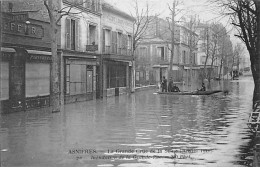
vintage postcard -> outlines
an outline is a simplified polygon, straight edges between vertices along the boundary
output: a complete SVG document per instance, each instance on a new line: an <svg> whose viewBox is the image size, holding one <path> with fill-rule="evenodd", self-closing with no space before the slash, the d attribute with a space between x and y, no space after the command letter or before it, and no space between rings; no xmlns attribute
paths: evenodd
<svg viewBox="0 0 260 170"><path fill-rule="evenodd" d="M0 167L6 167L256 167L260 166L260 19L260 1L256 0L81 0L0 0L0 20L1 24L0 35L1 48L0 69Z"/></svg>

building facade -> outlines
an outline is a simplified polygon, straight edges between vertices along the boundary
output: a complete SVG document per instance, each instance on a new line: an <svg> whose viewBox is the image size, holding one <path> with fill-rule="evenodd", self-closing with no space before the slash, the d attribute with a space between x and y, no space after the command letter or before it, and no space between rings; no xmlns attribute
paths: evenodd
<svg viewBox="0 0 260 170"><path fill-rule="evenodd" d="M118 95L124 93L130 92L132 86L133 76L133 59L132 55L133 33L133 28L134 18L119 10L105 2L102 5L101 29L102 53L102 66L103 84L102 82L103 95L104 97L109 96L113 96Z"/></svg>
<svg viewBox="0 0 260 170"><path fill-rule="evenodd" d="M47 12L43 7L42 1L38 0L31 0L23 1L5 1L1 2L1 41L1 78L0 94L1 104L1 112L6 112L23 111L29 109L47 106L50 106L51 80L51 54L50 49L51 45L50 30L49 22ZM60 38L58 38L58 56L61 56L60 43ZM56 6L60 7L60 1L56 1ZM60 32L60 28L58 28L58 32Z"/></svg>
<svg viewBox="0 0 260 170"><path fill-rule="evenodd" d="M171 52L171 32L169 29L169 24L167 21L160 18L154 18L150 24L149 22L148 28L146 32L146 39L140 43L140 46L138 47L136 55L139 61L136 65L136 81L137 85L141 86L145 83L155 84L159 84L161 81L163 76L168 77L170 64ZM188 28L184 26L175 24L174 39L174 52L172 70L172 75L170 75L174 81L179 82L186 81L184 82L190 83L191 76L198 76L198 68L196 60L197 58L197 39L198 35L194 32Z"/></svg>
<svg viewBox="0 0 260 170"><path fill-rule="evenodd" d="M69 103L78 101L91 100L100 97L100 83L101 79L100 72L100 63L101 45L100 36L101 8L101 0L93 0L85 1L81 0L77 1L69 0L63 0L62 8L70 10L70 15L64 16L61 20L61 36L62 60L63 86L64 84L63 92L65 103Z"/></svg>

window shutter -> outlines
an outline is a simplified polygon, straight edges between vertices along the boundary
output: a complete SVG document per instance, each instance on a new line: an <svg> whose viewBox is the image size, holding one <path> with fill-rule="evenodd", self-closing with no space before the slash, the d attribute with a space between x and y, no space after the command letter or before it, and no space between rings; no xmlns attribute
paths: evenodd
<svg viewBox="0 0 260 170"><path fill-rule="evenodd" d="M66 45L66 49L71 49L71 20L67 18L66 17L65 33Z"/></svg>
<svg viewBox="0 0 260 170"><path fill-rule="evenodd" d="M95 29L95 44L99 46L99 40L98 35L99 37L98 33L97 28L98 30L98 26L96 26Z"/></svg>
<svg viewBox="0 0 260 170"><path fill-rule="evenodd" d="M103 38L102 47L102 51L105 52L105 31L107 30L103 29L103 33L102 40Z"/></svg>
<svg viewBox="0 0 260 170"><path fill-rule="evenodd" d="M78 51L80 50L80 46L79 41L80 37L79 39L79 20L75 20L75 50Z"/></svg>
<svg viewBox="0 0 260 170"><path fill-rule="evenodd" d="M112 32L112 51L113 53L117 53L117 32L113 31Z"/></svg>

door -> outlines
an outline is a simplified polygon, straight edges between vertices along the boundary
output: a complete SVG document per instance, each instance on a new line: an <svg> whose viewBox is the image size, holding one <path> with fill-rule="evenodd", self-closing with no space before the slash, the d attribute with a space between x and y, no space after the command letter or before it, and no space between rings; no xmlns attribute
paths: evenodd
<svg viewBox="0 0 260 170"><path fill-rule="evenodd" d="M11 112L17 111L21 111L25 109L25 65L26 57L28 54L26 50L18 48L15 48L16 52L10 63L10 93L9 91L10 97L10 101L9 108Z"/></svg>
<svg viewBox="0 0 260 170"><path fill-rule="evenodd" d="M91 70L87 70L87 93L92 93L93 91L93 71Z"/></svg>

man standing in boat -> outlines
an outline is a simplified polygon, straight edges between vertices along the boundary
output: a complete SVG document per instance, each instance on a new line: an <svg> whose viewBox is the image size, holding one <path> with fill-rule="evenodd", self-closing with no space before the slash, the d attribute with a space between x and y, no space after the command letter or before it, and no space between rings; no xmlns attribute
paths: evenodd
<svg viewBox="0 0 260 170"><path fill-rule="evenodd" d="M173 80L171 76L169 81L168 88L168 92L172 92L173 87L174 85L173 84Z"/></svg>
<svg viewBox="0 0 260 170"><path fill-rule="evenodd" d="M166 80L164 75L163 78L163 79L161 83L162 91L163 92L167 92L167 78Z"/></svg>

